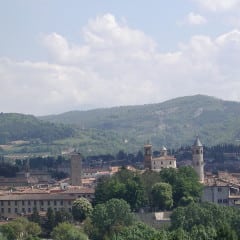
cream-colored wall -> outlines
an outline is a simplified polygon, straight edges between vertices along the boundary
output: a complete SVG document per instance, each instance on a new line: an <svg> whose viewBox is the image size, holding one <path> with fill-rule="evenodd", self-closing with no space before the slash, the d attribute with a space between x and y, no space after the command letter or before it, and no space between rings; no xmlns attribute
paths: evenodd
<svg viewBox="0 0 240 240"><path fill-rule="evenodd" d="M152 159L151 164L151 169L154 171L161 171L162 168L176 168L176 160L172 159L161 159L163 160L157 159Z"/></svg>

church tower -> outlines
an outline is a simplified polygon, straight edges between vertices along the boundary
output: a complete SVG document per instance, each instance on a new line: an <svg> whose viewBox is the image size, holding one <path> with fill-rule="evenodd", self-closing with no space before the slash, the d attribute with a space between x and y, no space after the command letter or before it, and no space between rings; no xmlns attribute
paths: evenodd
<svg viewBox="0 0 240 240"><path fill-rule="evenodd" d="M192 147L192 164L194 169L198 175L199 176L199 180L200 182L204 182L204 168L203 151L203 146L198 136L197 137L195 141L193 146Z"/></svg>
<svg viewBox="0 0 240 240"><path fill-rule="evenodd" d="M145 144L144 147L144 168L147 169L151 169L152 152L152 145L150 144Z"/></svg>

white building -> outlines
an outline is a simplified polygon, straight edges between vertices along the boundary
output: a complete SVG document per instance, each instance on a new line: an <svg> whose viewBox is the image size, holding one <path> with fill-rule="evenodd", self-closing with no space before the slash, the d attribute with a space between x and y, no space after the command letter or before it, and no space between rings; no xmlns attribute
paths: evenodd
<svg viewBox="0 0 240 240"><path fill-rule="evenodd" d="M160 171L164 168L176 168L176 158L173 156L169 156L167 152L167 149L163 146L160 151L160 156L158 157L152 157L152 145L148 145L150 144L144 146L145 153L144 157L144 161L145 169L151 169L151 170L159 172Z"/></svg>

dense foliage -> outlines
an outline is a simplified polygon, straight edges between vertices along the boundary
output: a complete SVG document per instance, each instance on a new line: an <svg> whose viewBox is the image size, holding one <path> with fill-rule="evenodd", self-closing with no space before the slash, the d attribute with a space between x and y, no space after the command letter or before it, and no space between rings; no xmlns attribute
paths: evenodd
<svg viewBox="0 0 240 240"><path fill-rule="evenodd" d="M123 169L110 178L109 177L105 177L100 180L95 190L95 203L103 203L110 199L115 198L123 199L130 204L132 210L137 210L145 205L147 200L146 197L142 180L141 175L128 170L123 168Z"/></svg>
<svg viewBox="0 0 240 240"><path fill-rule="evenodd" d="M53 240L88 240L88 238L86 234L85 234L78 228L69 223L65 222L61 223L54 228L51 234Z"/></svg>
<svg viewBox="0 0 240 240"><path fill-rule="evenodd" d="M48 122L42 121L35 117L30 115L17 114L13 113L0 113L0 144L5 144L11 141L21 140L25 140L30 141L28 140L38 139L43 142L51 142L55 140L65 138L74 135L74 131L71 127L61 124L56 124Z"/></svg>
<svg viewBox="0 0 240 240"><path fill-rule="evenodd" d="M199 183L197 174L195 172L192 167L182 167L178 169L169 168L171 169L164 169L159 173L149 171L143 174L130 171L124 168L112 177L105 177L99 180L95 190L95 203L103 203L112 198L119 198L123 199L129 203L132 210L138 210L141 208L148 206L162 210L171 209L172 206L184 206L191 202L195 202L199 201L202 191L202 184ZM160 185L160 190L158 189Z"/></svg>
<svg viewBox="0 0 240 240"><path fill-rule="evenodd" d="M31 222L24 218L19 218L7 224L2 225L0 229L4 237L6 237L7 240L23 240L38 239L37 236L41 233L41 229L39 225L33 222Z"/></svg>
<svg viewBox="0 0 240 240"><path fill-rule="evenodd" d="M88 199L82 197L78 199L77 199L73 202L72 211L73 217L75 220L82 221L86 219L87 217L91 216L93 209L92 205L89 201Z"/></svg>
<svg viewBox="0 0 240 240"><path fill-rule="evenodd" d="M240 210L235 208L220 206L214 204L206 203L200 204L192 203L185 207L180 207L174 210L171 219L171 230L180 229L188 234L193 237L189 239L200 239L199 236L202 235L201 239L238 239L240 238L240 232L239 228L240 218Z"/></svg>

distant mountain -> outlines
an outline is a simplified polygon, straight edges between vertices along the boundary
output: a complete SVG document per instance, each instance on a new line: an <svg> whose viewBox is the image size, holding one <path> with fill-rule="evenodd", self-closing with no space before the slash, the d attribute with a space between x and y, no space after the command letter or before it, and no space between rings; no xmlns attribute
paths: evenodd
<svg viewBox="0 0 240 240"><path fill-rule="evenodd" d="M237 140L240 139L240 103L237 102L225 101L212 97L201 95L197 95L173 99L162 103L137 106L127 106L104 109L100 109L85 111L74 111L56 115L44 116L39 119L55 123L73 124L81 129L95 129L98 131L111 132L117 135L125 145L133 146L141 148L145 142L149 140L154 144L156 148L162 145L169 147L178 147L182 145L192 144L196 135L199 135L202 141L206 145L213 145L221 143L238 143Z"/></svg>
<svg viewBox="0 0 240 240"><path fill-rule="evenodd" d="M57 124L49 122L43 121L31 115L27 115L14 113L0 113L0 144L5 144L11 141L24 140L30 140L37 139L41 142L49 143L55 140L64 138L69 137L73 135L75 130L72 127L61 124Z"/></svg>

